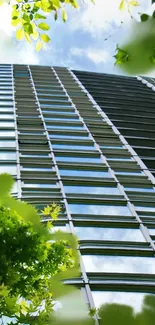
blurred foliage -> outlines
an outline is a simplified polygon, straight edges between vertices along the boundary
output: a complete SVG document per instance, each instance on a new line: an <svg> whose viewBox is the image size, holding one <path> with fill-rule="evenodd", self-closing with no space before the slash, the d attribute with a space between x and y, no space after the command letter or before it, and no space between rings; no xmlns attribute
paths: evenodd
<svg viewBox="0 0 155 325"><path fill-rule="evenodd" d="M56 21L60 15L64 23L66 22L68 17L67 14L66 7L70 6L75 9L79 8L79 0L13 0L13 2L5 0L1 0L0 5L3 5L5 2L10 4L12 7L12 26L16 28L16 38L20 41L24 39L30 43L35 41L36 46L36 50L39 51L45 46L43 45L50 41L50 37L47 33L50 29L50 25L46 21L49 14L53 14L54 20ZM95 0L89 0L94 3Z"/></svg>
<svg viewBox="0 0 155 325"><path fill-rule="evenodd" d="M79 258L77 252L77 240L72 235L58 231L53 233L49 232L49 223L46 227L40 224L40 217L35 208L23 202L18 201L11 197L9 193L13 184L13 180L11 176L7 174L0 174L0 251L1 255L0 264L0 317L8 317L15 318L18 324L24 323L27 324L47 324L49 320L54 304L53 299L61 295L68 293L67 286L61 283L59 285L59 279L63 280L70 274L68 270L72 270L71 274L74 276L79 273ZM43 210L43 214L52 218L51 223L56 219L61 208L54 203Z"/></svg>
<svg viewBox="0 0 155 325"><path fill-rule="evenodd" d="M127 34L125 41L122 45L121 42L117 45L115 57L115 64L118 65L121 70L125 73L131 75L144 74L151 71L155 69L155 12L153 12L152 17L145 13L139 13L139 22L132 17L132 21L131 32ZM125 10L126 8L130 12L132 6L137 6L140 4L136 1L132 1L122 0L120 4L120 10ZM154 2L152 0L152 5Z"/></svg>

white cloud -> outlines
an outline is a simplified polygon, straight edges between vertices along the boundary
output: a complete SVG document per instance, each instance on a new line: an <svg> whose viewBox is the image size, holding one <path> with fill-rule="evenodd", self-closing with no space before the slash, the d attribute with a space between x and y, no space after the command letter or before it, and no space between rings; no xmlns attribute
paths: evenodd
<svg viewBox="0 0 155 325"><path fill-rule="evenodd" d="M0 7L0 63L12 63L35 64L39 64L39 58L33 46L25 42L19 42L15 40L15 38L14 34L15 30L11 25L11 10L12 12L11 6L6 3L4 5Z"/></svg>
<svg viewBox="0 0 155 325"><path fill-rule="evenodd" d="M97 49L89 48L85 49L74 47L72 49L71 47L70 53L72 56L81 57L83 56L88 58L96 64L105 63L111 60L111 56L108 51L107 49Z"/></svg>
<svg viewBox="0 0 155 325"><path fill-rule="evenodd" d="M82 6L79 12L75 18L75 14L70 22L70 26L71 30L76 30L81 29L86 32L90 33L94 37L98 37L100 38L103 34L103 32L108 32L115 31L115 28L121 24L121 21L124 21L126 23L130 23L131 19L127 9L123 13L119 9L119 5L122 0L110 0L106 1L102 0L96 0L95 5L88 0L85 0L86 4ZM131 10L135 15L143 8L146 10L150 4L150 0L140 0L141 7L136 7Z"/></svg>

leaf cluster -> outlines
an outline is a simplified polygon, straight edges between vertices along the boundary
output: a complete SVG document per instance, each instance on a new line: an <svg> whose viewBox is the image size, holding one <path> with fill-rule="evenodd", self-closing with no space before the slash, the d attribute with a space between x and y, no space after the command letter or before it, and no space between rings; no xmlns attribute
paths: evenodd
<svg viewBox="0 0 155 325"><path fill-rule="evenodd" d="M50 42L50 36L46 33L50 30L50 26L47 22L48 15L52 13L55 21L56 21L60 15L64 23L66 22L68 17L67 15L66 8L68 5L75 9L79 8L78 0L16 0L14 5L12 7L12 21L11 19L12 26L16 28L16 38L20 41L24 39L30 43L35 41L36 46L36 50L39 51L44 48L46 43ZM0 5L4 4L5 0L1 0ZM94 0L89 1L94 2Z"/></svg>
<svg viewBox="0 0 155 325"><path fill-rule="evenodd" d="M47 323L53 308L53 287L56 298L58 290L61 295L61 288L59 291L59 286L64 290L64 285L59 284L59 278L64 279L67 275L67 269L72 270L73 274L79 265L77 250L77 242L71 234L64 234L60 232L50 233L48 226L42 226L40 222L40 217L34 207L22 202L16 200L8 194L13 184L12 177L7 174L0 174L0 250L1 254L0 265L0 317L5 316L15 318L18 324L22 323L29 324L40 324ZM51 217L56 220L60 208L54 203L44 211L48 210Z"/></svg>

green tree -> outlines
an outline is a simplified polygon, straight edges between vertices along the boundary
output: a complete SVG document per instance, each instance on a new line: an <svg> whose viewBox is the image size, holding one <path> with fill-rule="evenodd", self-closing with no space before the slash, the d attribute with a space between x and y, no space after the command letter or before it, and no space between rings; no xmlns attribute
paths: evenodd
<svg viewBox="0 0 155 325"><path fill-rule="evenodd" d="M12 177L7 174L0 174L0 252L1 256L0 261L0 316L1 320L5 319L6 325L6 317L12 318L18 324L22 323L35 325L48 324L50 319L54 304L52 300L71 291L71 288L67 289L65 285L59 282L67 277L78 274L79 263L77 251L77 243L75 238L70 234L64 234L59 231L55 232L51 232L52 222L57 218L60 208L56 204L52 204L43 210L43 214L51 218L45 227L40 222L40 217L37 211L31 206L25 203L16 200L8 194L13 184Z"/></svg>
<svg viewBox="0 0 155 325"><path fill-rule="evenodd" d="M46 33L50 30L50 26L46 22L48 14L53 14L54 20L58 20L59 14L64 22L68 21L67 20L67 14L66 7L70 6L76 9L79 8L79 0L15 0L13 5L9 4L12 6L12 26L16 28L16 37L19 41L25 38L26 41L31 42L36 42L36 50L39 52L42 47L44 47L44 43L48 43L50 40L50 36ZM8 0L1 0L0 5L3 5L6 1L8 4ZM90 2L94 2L94 0L90 0Z"/></svg>
<svg viewBox="0 0 155 325"><path fill-rule="evenodd" d="M116 60L115 64L119 66L122 71L128 74L133 75L140 74L144 74L152 70L154 70L155 66L155 12L151 15L141 12L139 15L139 22L131 15L132 23L131 31L130 32L123 43L120 41L116 48L116 52L114 56ZM128 10L129 14L131 13L131 8L139 5L138 1L134 1L122 0L120 4L120 10L125 11L123 10ZM154 3L155 1L153 0L149 3Z"/></svg>

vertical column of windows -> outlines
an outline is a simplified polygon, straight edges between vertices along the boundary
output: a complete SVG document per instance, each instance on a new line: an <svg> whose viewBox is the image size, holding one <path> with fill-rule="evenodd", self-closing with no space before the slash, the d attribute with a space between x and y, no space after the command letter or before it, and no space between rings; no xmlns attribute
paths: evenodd
<svg viewBox="0 0 155 325"><path fill-rule="evenodd" d="M139 285L141 292L149 292L154 293L154 287L150 290L150 282L154 277L154 268L155 264L153 236L151 239L148 229L144 225L150 226L150 218L154 213L154 189L152 183L146 176L140 166L126 147L113 125L101 116L99 111L78 81L70 72L62 68L55 68L56 75L63 85L64 89L72 100L73 106L94 140L95 147L98 147L98 151L105 161L105 165L113 177L113 182L118 185L122 197L119 196L115 189L110 189L104 188L100 178L100 190L98 185L98 189L92 187L93 180L90 175L89 181L85 179L84 187L80 178L77 178L78 172L74 173L77 183L77 189L72 190L72 197L75 190L75 194L74 204L69 205L74 225L80 240L80 250L96 306L105 302L120 302L123 298L125 303L129 304L138 309L140 303L146 294L139 293L137 285L137 274L139 274ZM146 224L142 214L147 211L149 219ZM84 201L81 197L87 187L87 191ZM67 186L66 191L67 200L70 200ZM128 293L124 291L135 291L135 293ZM98 182L98 175L93 179ZM131 303L134 297L135 306ZM114 289L121 291L116 293ZM65 178L62 183L65 184ZM126 202L129 208L127 210Z"/></svg>
<svg viewBox="0 0 155 325"><path fill-rule="evenodd" d="M17 65L19 66L14 66L14 74L15 94L17 118L18 132L19 148L20 170L21 192L21 198L34 205L40 210L45 206L52 203L54 201L56 201L62 205L60 192L52 158L50 154L50 150L48 144L48 140L45 132L43 123L38 106L33 86L33 82L31 77L31 73L28 66ZM63 208L62 210L62 216L63 214Z"/></svg>
<svg viewBox="0 0 155 325"><path fill-rule="evenodd" d="M12 77L12 69L11 65L0 65L0 173L4 173L7 172L11 174L17 180L17 164L16 143L16 123L15 119L14 100L13 78ZM12 190L12 194L17 197L17 181Z"/></svg>

